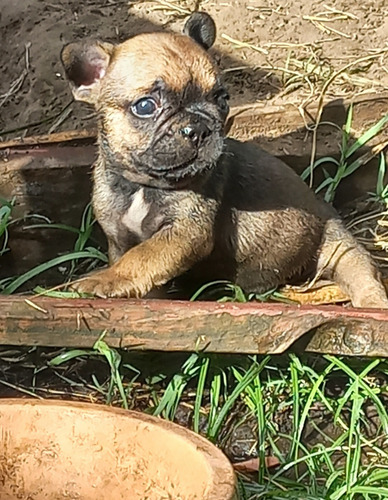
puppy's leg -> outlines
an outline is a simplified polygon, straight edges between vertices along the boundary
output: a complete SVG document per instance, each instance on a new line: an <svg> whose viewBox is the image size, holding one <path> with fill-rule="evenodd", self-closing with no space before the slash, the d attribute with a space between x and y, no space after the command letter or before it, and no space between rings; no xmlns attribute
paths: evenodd
<svg viewBox="0 0 388 500"><path fill-rule="evenodd" d="M161 230L155 234L149 239L130 249L109 268L81 279L73 284L72 288L85 293L90 293L102 297L142 297L155 287L160 286L189 269L194 263L208 255L212 251L213 244L211 232L208 228L180 223L175 223L172 227Z"/></svg>
<svg viewBox="0 0 388 500"><path fill-rule="evenodd" d="M323 242L318 262L318 270L324 268L323 276L336 282L340 287L349 297L354 307L388 308L388 301L386 292L379 278L379 274L373 263L369 254L353 237L345 228L340 220L336 219L330 219L326 224Z"/></svg>
<svg viewBox="0 0 388 500"><path fill-rule="evenodd" d="M119 259L123 254L123 253L113 239L109 238L107 238L108 242L108 255L109 265L111 265L118 261Z"/></svg>

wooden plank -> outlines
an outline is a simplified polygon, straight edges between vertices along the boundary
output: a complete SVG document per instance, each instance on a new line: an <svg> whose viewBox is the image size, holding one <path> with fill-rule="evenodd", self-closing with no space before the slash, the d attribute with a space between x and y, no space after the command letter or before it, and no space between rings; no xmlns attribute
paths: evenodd
<svg viewBox="0 0 388 500"><path fill-rule="evenodd" d="M235 119L230 134L242 140L257 140L265 149L270 148L272 154L279 156L286 154L301 156L311 151L311 142L306 139L306 125L310 126L313 124L318 110L315 102L302 109L293 105L273 106L260 102L253 106L249 105L231 108L230 117ZM338 149L338 144L331 144L324 138L329 135L341 137L341 130L346 120L348 108L352 103L354 110L352 124L352 133L364 131L367 127L375 123L387 113L388 99L388 92L360 95L354 99L339 99L325 101L321 119L322 142L318 143L318 155L326 152L328 147L333 152L334 147ZM337 125L340 129L336 131L331 124ZM296 142L290 142L290 137L297 138Z"/></svg>
<svg viewBox="0 0 388 500"><path fill-rule="evenodd" d="M102 332L106 332L104 339L110 346L140 350L227 352L232 353L268 353L277 354L285 351L297 341L307 351L349 355L378 356L388 356L388 312L384 311L347 308L336 306L321 307L307 306L298 307L281 304L236 303L192 302L154 300L55 299L35 296L25 297L18 296L2 297L0 303L0 345L32 345L91 348Z"/></svg>
<svg viewBox="0 0 388 500"><path fill-rule="evenodd" d="M64 131L55 133L38 135L21 138L13 139L6 141L0 142L0 150L12 148L49 144L64 143L69 141L91 139L96 139L97 133L97 129L92 129L88 130L76 130Z"/></svg>
<svg viewBox="0 0 388 500"><path fill-rule="evenodd" d="M238 136L243 140L251 140L255 130L259 136L265 124L266 131L270 122L271 129L275 136L289 132L295 131L296 128L303 127L305 123L301 114L303 111L307 123L311 124L318 111L315 101L300 111L294 104L270 105L264 102L231 107L230 116L233 122L230 135ZM351 103L356 109L353 124L353 129L358 126L365 127L368 122L374 122L379 119L380 115L385 114L388 100L388 92L361 95L351 99L325 100L322 121L331 122L341 126L344 122L347 109ZM98 131L92 128L87 130L73 130L13 139L6 141L0 142L0 150L11 148L48 144L63 143L76 140L95 139ZM283 155L284 151L278 150L278 154ZM268 138L272 142L273 138Z"/></svg>

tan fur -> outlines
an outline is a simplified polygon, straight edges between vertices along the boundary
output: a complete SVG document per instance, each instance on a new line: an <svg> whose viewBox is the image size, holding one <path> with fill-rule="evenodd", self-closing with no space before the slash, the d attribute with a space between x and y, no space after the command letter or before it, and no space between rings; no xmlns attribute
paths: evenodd
<svg viewBox="0 0 388 500"><path fill-rule="evenodd" d="M206 219L197 224L193 224L189 218L182 218L172 227L159 232L152 237L129 250L114 264L110 268L96 273L76 284L74 288L82 292L89 292L102 297L143 297L153 289L162 285L191 268L197 261L202 259L211 253L213 242L213 235L210 227L206 227Z"/></svg>
<svg viewBox="0 0 388 500"><path fill-rule="evenodd" d="M324 237L318 263L318 268L326 268L325 277L330 279L336 282L347 296L352 298L352 304L356 307L388 307L382 305L387 300L385 290L379 278L379 274L372 261L369 254L344 228L340 221L331 218L327 223L325 229Z"/></svg>
<svg viewBox="0 0 388 500"><path fill-rule="evenodd" d="M213 64L209 55L189 38L183 35L162 33L150 33L136 36L117 46L114 50L103 91L102 100L108 105L111 98L112 104L116 104L125 98L130 100L140 94L147 92L157 78L162 78L172 90L181 91L190 81L194 81L206 92L210 91L215 84L216 76ZM152 59L152 66L148 63ZM135 68L129 72L128 68ZM120 82L120 87L116 84Z"/></svg>

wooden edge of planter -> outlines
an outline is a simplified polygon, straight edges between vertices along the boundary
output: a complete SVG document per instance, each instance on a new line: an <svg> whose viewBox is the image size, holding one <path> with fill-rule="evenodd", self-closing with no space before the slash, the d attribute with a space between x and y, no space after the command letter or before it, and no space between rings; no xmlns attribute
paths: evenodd
<svg viewBox="0 0 388 500"><path fill-rule="evenodd" d="M94 127L90 129L80 130L72 130L47 134L29 136L24 138L11 139L7 141L0 142L0 150L5 150L5 149L29 146L34 146L46 144L51 144L67 142L76 140L95 139L97 136L97 131Z"/></svg>
<svg viewBox="0 0 388 500"><path fill-rule="evenodd" d="M231 107L229 115L231 127L233 127L232 122L243 122L247 119L256 121L261 118L268 121L268 117L279 117L284 123L284 117L286 113L289 120L304 123L301 114L300 110L296 108L294 104L270 105L266 103L257 102L244 105ZM95 139L98 131L94 128L83 130L72 130L13 139L6 141L0 142L0 150L16 147L20 147L60 143L77 140ZM351 104L360 106L365 105L366 113L369 114L369 106L374 102L379 102L388 100L388 92L382 92L378 93L371 93L359 96L350 99L340 98L328 100L324 101L324 110L336 112L337 108L346 108ZM312 117L316 115L318 111L318 107L316 101L304 109L305 119L309 122L313 122ZM336 117L334 113L332 120L336 123Z"/></svg>
<svg viewBox="0 0 388 500"><path fill-rule="evenodd" d="M186 351L275 354L282 353L298 341L301 349L312 352L348 355L388 357L388 311L381 310L346 308L339 306L292 306L283 304L192 302L159 300L89 299L56 299L39 296L5 296L0 299L0 345L31 345L91 348L103 333L106 342L112 347L141 350Z"/></svg>

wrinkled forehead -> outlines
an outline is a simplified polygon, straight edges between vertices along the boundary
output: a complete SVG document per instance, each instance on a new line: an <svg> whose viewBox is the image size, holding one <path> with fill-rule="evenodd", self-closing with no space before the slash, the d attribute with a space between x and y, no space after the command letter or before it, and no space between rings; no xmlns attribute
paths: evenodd
<svg viewBox="0 0 388 500"><path fill-rule="evenodd" d="M187 36L162 33L139 35L117 46L113 55L106 77L106 84L105 89L113 96L118 92L122 98L124 93L129 100L149 92L157 80L163 81L168 88L177 93L182 92L188 85L194 85L205 93L209 92L215 85L217 81L217 71L208 53Z"/></svg>

